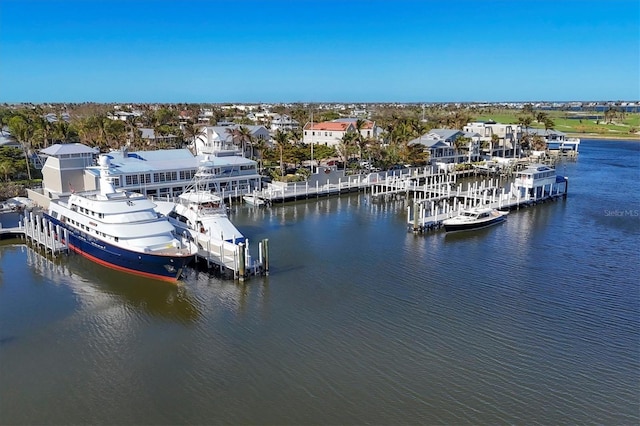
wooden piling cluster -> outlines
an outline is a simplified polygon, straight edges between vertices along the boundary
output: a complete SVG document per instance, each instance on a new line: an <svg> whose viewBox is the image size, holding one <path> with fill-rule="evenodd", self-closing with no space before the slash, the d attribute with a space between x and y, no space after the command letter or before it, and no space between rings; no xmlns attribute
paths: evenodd
<svg viewBox="0 0 640 426"><path fill-rule="evenodd" d="M202 237L197 236L194 241L198 246L199 250L195 258L195 266L201 268L218 273L223 276L228 276L238 280L243 281L253 275L269 275L269 267L268 239L263 239L259 244L258 260L254 260L251 255L249 247L249 240L239 241L228 241L212 239L203 234Z"/></svg>

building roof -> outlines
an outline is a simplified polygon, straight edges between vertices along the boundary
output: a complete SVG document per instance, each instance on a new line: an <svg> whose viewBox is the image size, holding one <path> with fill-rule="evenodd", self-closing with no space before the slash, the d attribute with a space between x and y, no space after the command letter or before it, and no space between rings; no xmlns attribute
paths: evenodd
<svg viewBox="0 0 640 426"><path fill-rule="evenodd" d="M462 134L463 133L459 130L453 129L444 129L441 128L437 129L433 129L429 131L429 133L438 137L445 140L449 140L458 134Z"/></svg>
<svg viewBox="0 0 640 426"><path fill-rule="evenodd" d="M560 131L558 131L554 129L550 129L544 130L546 129L532 128L526 128L525 132L532 135L547 136L553 135L562 136L566 136L566 134Z"/></svg>
<svg viewBox="0 0 640 426"><path fill-rule="evenodd" d="M175 138L176 136L172 134L164 135L160 135L156 136L155 131L153 128L139 128L139 129L141 133L141 138L144 139L162 139Z"/></svg>
<svg viewBox="0 0 640 426"><path fill-rule="evenodd" d="M107 154L110 158L111 165L117 170L116 173L123 174L154 172L159 172L169 170L192 169L197 169L201 160L205 159L217 166L235 166L240 165L255 164L255 161L241 156L229 154L221 153L217 155L209 155L195 156L187 149L164 149L166 150L141 151L129 152L125 150L112 151Z"/></svg>
<svg viewBox="0 0 640 426"><path fill-rule="evenodd" d="M7 127L4 127L0 133L0 146L15 147L21 147L21 144L12 136Z"/></svg>
<svg viewBox="0 0 640 426"><path fill-rule="evenodd" d="M374 124L374 122L373 121L359 118L341 118L333 120L332 119L333 122L346 123L351 123L355 127L358 120L361 120L363 123L361 129L369 129L373 128Z"/></svg>
<svg viewBox="0 0 640 426"><path fill-rule="evenodd" d="M353 129L353 124L349 122L323 122L319 123L308 123L304 126L304 130L316 130L337 131L341 131L345 132L351 128Z"/></svg>
<svg viewBox="0 0 640 426"><path fill-rule="evenodd" d="M66 144L55 144L41 150L40 149L40 153L51 156L55 157L63 155L78 154L97 154L100 150L97 148L92 148L80 143L68 143Z"/></svg>
<svg viewBox="0 0 640 426"><path fill-rule="evenodd" d="M419 144L431 148L450 148L450 145L443 141L439 139L429 138L425 135L414 139L408 142L409 147L410 146Z"/></svg>
<svg viewBox="0 0 640 426"><path fill-rule="evenodd" d="M170 169L180 169L193 167L197 165L193 154L187 149L166 149L164 150L128 152L127 150L122 150L112 151L107 154L110 158L111 164L117 168L120 172L125 173L147 172Z"/></svg>
<svg viewBox="0 0 640 426"><path fill-rule="evenodd" d="M262 131L266 134L268 134L268 130L264 126L260 125L241 125L232 124L234 125L218 126L204 126L200 128L200 133L205 132L210 130L220 136L220 138L226 142L232 142L232 136L228 130L231 129L237 129L240 127L244 127L248 129L253 136L260 131Z"/></svg>

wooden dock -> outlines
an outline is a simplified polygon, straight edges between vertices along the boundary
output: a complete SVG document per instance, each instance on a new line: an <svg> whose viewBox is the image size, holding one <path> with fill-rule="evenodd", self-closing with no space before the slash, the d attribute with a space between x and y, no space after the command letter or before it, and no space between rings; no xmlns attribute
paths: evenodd
<svg viewBox="0 0 640 426"><path fill-rule="evenodd" d="M28 242L37 247L42 249L46 252L50 252L54 257L58 254L68 252L68 247L65 241L67 241L67 230L55 225L40 215L32 211L25 211L17 226L4 227L0 222L0 233L3 238L7 237L12 238L25 238Z"/></svg>
<svg viewBox="0 0 640 426"><path fill-rule="evenodd" d="M415 233L420 233L440 229L444 220L459 215L463 210L474 207L482 206L504 211L516 209L562 198L566 198L568 189L568 181L566 177L555 185L548 185L533 194L527 192L522 197L520 192L515 190L513 182L508 190L498 185L498 181L492 179L487 182L469 182L465 191L460 184L454 191L450 187L440 192L432 191L430 196L421 197L425 194L415 193L412 205L407 208L407 219L409 230Z"/></svg>
<svg viewBox="0 0 640 426"><path fill-rule="evenodd" d="M198 268L206 267L207 271L216 271L222 275L227 276L232 275L234 279L243 281L250 276L255 275L269 275L269 267L268 238L260 241L259 246L258 259L254 259L250 254L248 238L241 242L233 241L226 241L214 238L210 238L205 234L197 234L194 243L196 243L199 249L195 259L195 266Z"/></svg>

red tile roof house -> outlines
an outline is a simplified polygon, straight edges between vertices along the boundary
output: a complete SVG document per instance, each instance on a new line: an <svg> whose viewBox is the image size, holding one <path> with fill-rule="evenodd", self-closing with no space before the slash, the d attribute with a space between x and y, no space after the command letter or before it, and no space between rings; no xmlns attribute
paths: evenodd
<svg viewBox="0 0 640 426"><path fill-rule="evenodd" d="M316 145L320 144L330 146L338 146L342 141L343 136L347 133L356 131L355 125L349 122L322 122L320 123L308 123L304 126L303 135L303 143L308 144L312 143Z"/></svg>

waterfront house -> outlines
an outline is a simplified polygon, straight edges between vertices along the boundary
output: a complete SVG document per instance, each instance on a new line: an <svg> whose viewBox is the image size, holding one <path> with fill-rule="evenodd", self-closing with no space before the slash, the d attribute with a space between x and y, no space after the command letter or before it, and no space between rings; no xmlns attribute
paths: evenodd
<svg viewBox="0 0 640 426"><path fill-rule="evenodd" d="M263 125L247 125L241 126L233 124L226 126L205 126L201 127L195 141L194 148L197 155L210 154L214 154L221 151L235 150L242 147L237 145L233 139L233 131L243 127L247 128L254 143L261 140L270 143L271 137L268 130ZM243 155L249 158L254 156L252 143L245 142Z"/></svg>
<svg viewBox="0 0 640 426"><path fill-rule="evenodd" d="M315 123L316 122L310 122L305 125L303 131L303 143L308 144L320 144L330 146L336 146L340 144L347 133L354 133L358 131L357 126L358 118L341 118L332 121ZM362 125L360 129L360 133L363 139L378 139L382 132L381 128L376 126L375 122L370 120L362 120Z"/></svg>
<svg viewBox="0 0 640 426"><path fill-rule="evenodd" d="M360 131L361 136L365 139L378 139L382 132L381 128L376 126L375 121L365 119L357 118L340 118L331 121L333 122L352 123L357 132L357 124L358 120L362 120L362 125Z"/></svg>
<svg viewBox="0 0 640 426"><path fill-rule="evenodd" d="M276 114L271 122L270 128L273 133L279 130L284 132L297 129L299 128L299 122L287 115L278 115Z"/></svg>
<svg viewBox="0 0 640 426"><path fill-rule="evenodd" d="M129 152L125 150L112 151L107 154L113 167L111 177L115 180L114 187L136 192L153 197L174 197L180 195L191 182L201 161L205 158L213 163L216 176L214 180L218 190L225 194L229 193L243 195L260 189L260 176L257 171L257 162L243 157L238 150L223 151L195 156L187 149L169 149L163 150ZM98 177L97 167L87 169L90 174Z"/></svg>
<svg viewBox="0 0 640 426"><path fill-rule="evenodd" d="M480 143L486 145L481 151L489 157L498 156L513 156L513 151L517 146L516 142L521 139L521 130L519 125L513 124L504 124L491 121L480 121L467 123L467 125L463 127L463 131L470 133L476 133L480 135L479 139Z"/></svg>
<svg viewBox="0 0 640 426"><path fill-rule="evenodd" d="M149 146L175 146L178 141L178 136L171 134L162 135L164 134L157 134L153 128L139 128L142 140Z"/></svg>
<svg viewBox="0 0 640 426"><path fill-rule="evenodd" d="M355 125L351 122L340 122L330 121L326 122L314 123L310 122L305 125L303 131L303 143L308 144L324 145L336 147L340 144L345 134L356 131Z"/></svg>
<svg viewBox="0 0 640 426"><path fill-rule="evenodd" d="M477 160L479 155L479 142L480 136L476 133L471 133L453 129L433 129L425 134L408 142L408 146L422 145L426 152L428 149L432 162L449 163L458 163L468 161ZM456 141L460 138L467 138L469 141L464 148L456 148Z"/></svg>
<svg viewBox="0 0 640 426"><path fill-rule="evenodd" d="M10 132L7 125L0 130L0 147L17 148L22 149L22 145L15 138Z"/></svg>
<svg viewBox="0 0 640 426"><path fill-rule="evenodd" d="M545 129L529 128L525 131L532 136L539 136L545 141L547 150L552 154L557 153L561 153L565 154L570 153L577 154L580 142L580 138L569 138L565 133L552 129Z"/></svg>

